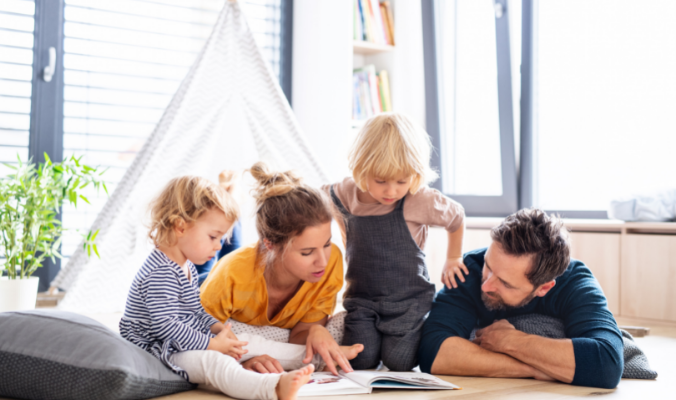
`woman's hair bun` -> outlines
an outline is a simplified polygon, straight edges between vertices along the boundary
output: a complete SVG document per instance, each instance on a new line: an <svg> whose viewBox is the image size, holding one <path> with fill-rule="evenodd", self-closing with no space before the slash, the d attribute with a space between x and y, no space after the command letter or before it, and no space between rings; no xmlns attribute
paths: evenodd
<svg viewBox="0 0 676 400"><path fill-rule="evenodd" d="M292 171L280 172L271 171L267 164L263 162L258 162L251 167L250 172L253 177L257 182L257 186L254 190L254 196L259 206L268 198L284 195L301 186L302 184L302 178L297 175Z"/></svg>

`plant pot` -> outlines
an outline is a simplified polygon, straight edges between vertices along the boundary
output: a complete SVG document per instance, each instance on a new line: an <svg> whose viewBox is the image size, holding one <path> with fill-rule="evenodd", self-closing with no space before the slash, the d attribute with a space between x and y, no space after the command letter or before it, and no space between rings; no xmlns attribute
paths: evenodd
<svg viewBox="0 0 676 400"><path fill-rule="evenodd" d="M37 297L39 277L30 277L26 279L8 279L8 277L0 277L0 312L15 311L22 311L35 309Z"/></svg>

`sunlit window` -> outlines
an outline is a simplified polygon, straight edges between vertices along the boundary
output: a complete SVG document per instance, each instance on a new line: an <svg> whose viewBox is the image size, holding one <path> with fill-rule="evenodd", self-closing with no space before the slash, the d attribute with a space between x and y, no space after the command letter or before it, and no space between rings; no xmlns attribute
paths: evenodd
<svg viewBox="0 0 676 400"><path fill-rule="evenodd" d="M676 108L676 25L673 18L676 13L676 2L668 0L633 1L629 0L570 0L566 1L537 1L535 11L535 157L535 205L552 210L606 210L611 199L634 194L645 194L676 187L676 120L673 115Z"/></svg>

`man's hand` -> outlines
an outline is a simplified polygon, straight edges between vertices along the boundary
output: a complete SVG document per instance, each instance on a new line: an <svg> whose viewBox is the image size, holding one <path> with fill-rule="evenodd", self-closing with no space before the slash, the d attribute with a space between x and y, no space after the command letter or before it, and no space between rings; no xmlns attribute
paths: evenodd
<svg viewBox="0 0 676 400"><path fill-rule="evenodd" d="M262 356L257 356L250 359L241 364L244 369L260 373L283 373L284 371L279 361L267 355L260 355Z"/></svg>
<svg viewBox="0 0 676 400"><path fill-rule="evenodd" d="M507 353L506 349L514 335L522 332L515 329L515 327L506 320L499 320L484 328L476 331L476 337L473 341L474 343L487 350L498 353Z"/></svg>
<svg viewBox="0 0 676 400"><path fill-rule="evenodd" d="M248 344L248 342L238 340L231 331L230 326L232 325L228 324L221 330L220 330L215 338L211 338L208 345L207 350L214 350L230 356L237 360L241 359L242 355L246 354L249 351L242 348Z"/></svg>
<svg viewBox="0 0 676 400"><path fill-rule="evenodd" d="M442 273L442 281L448 289L457 288L458 286L456 279L456 275L460 281L465 282L464 275L470 274L467 268L464 264L462 255L461 257L447 259L443 268Z"/></svg>

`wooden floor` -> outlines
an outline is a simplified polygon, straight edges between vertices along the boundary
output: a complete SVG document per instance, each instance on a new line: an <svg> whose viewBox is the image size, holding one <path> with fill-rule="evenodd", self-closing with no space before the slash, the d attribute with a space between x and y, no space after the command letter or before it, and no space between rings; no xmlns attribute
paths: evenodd
<svg viewBox="0 0 676 400"><path fill-rule="evenodd" d="M660 326L647 323L628 320L618 319L620 325L636 325L649 326L651 330L650 335L635 340L647 355L652 368L659 373L659 377L654 381L638 380L622 380L617 389L609 390L581 387L558 383L542 382L530 379L508 379L438 376L463 388L462 390L448 391L416 391L394 390L377 390L368 395L358 395L365 399L401 399L424 400L454 398L473 399L562 399L601 396L606 399L676 399L676 326ZM197 389L192 391L157 398L157 400L222 400L231 399L224 395ZM120 315L89 315L116 330ZM332 396L327 398L333 400L356 400L355 394L351 396ZM303 397L302 399L319 399L328 397Z"/></svg>

